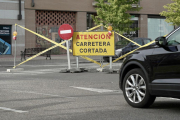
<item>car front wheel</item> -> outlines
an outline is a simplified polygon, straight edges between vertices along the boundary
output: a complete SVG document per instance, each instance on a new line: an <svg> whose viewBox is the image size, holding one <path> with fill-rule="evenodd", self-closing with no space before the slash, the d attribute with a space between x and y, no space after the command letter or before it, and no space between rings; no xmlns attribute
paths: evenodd
<svg viewBox="0 0 180 120"><path fill-rule="evenodd" d="M149 94L148 82L147 81L146 77L144 73L141 69L133 69L131 70L126 74L124 79L123 82L123 92L125 99L130 106L131 104L131 106L139 108L148 107L153 103L156 97Z"/></svg>

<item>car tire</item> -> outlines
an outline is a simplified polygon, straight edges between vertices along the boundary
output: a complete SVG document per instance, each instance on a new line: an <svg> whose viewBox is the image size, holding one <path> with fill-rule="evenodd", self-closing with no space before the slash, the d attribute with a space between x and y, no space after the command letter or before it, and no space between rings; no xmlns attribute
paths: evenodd
<svg viewBox="0 0 180 120"><path fill-rule="evenodd" d="M123 91L124 97L127 102L130 106L138 108L142 108L149 107L151 105L152 105L155 100L156 96L154 96L150 95L149 90L149 88L147 78L144 73L141 69L133 69L129 71L125 76L123 82Z"/></svg>

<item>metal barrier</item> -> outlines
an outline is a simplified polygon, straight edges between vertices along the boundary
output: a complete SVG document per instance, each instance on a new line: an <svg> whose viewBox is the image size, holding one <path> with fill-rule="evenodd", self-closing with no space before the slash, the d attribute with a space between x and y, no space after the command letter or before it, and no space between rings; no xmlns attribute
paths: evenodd
<svg viewBox="0 0 180 120"><path fill-rule="evenodd" d="M44 53L50 50L59 46L60 47L66 50L67 50L67 47L66 47L61 44L63 44L66 42L64 41L60 43L58 43L46 37L39 34L24 27L17 24L14 25L17 26L30 32L52 43L55 44L55 45L35 55L22 62L12 68L15 68L31 60ZM151 42L143 46L142 46L126 37L116 32L116 34L117 34L127 40L137 45L138 46L140 47L120 57L113 61L112 60L111 58L111 62L102 66L102 64L90 58L85 56L81 56L81 58L85 59L99 65L100 67L105 68L103 67L107 66L113 62L113 63L116 62L121 59L134 52L139 49L143 47L145 47L153 43L154 41ZM86 31L91 31L97 28L102 26L103 25L100 25L96 26ZM72 52L72 49L69 49L70 52ZM112 65L109 67L112 68ZM72 40L71 38L69 41ZM106 25L105 27L107 28Z"/></svg>

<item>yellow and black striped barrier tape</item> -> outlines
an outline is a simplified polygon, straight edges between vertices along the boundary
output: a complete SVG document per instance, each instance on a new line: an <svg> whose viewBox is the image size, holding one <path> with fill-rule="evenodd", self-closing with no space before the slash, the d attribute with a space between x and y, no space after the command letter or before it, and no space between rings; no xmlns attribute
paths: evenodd
<svg viewBox="0 0 180 120"><path fill-rule="evenodd" d="M15 68L20 65L24 64L24 63L29 61L38 56L54 48L59 46L60 47L66 50L67 50L67 47L63 46L62 44L66 42L67 41L64 41L60 43L58 43L44 36L39 34L24 27L17 24L14 25L17 26L15 25L20 26L18 27L22 28L42 38L54 44L55 44L55 45L35 55L29 58L25 61L24 61L17 65L12 68ZM153 43L154 42L156 41L153 41L143 46L142 46L126 37L116 32L115 33L117 34L131 42L139 46L140 47L120 57L113 61L112 61L113 63L123 58L139 49L143 47L145 47ZM104 67L110 64L111 63L109 63L105 65L101 66L101 63L98 62L88 57L84 56L79 56L82 58L97 64L101 67L103 68ZM91 31L97 28L103 26L101 25L103 24L99 25L85 31ZM72 52L72 49L69 49L69 52ZM68 39L71 40L73 39Z"/></svg>
<svg viewBox="0 0 180 120"><path fill-rule="evenodd" d="M151 42L144 45L130 52L129 52L126 54L112 61L112 63L116 62L121 59L134 52L141 48L146 47L155 42L155 40L151 41ZM109 65L110 63L106 64L101 67L104 68L104 67Z"/></svg>
<svg viewBox="0 0 180 120"><path fill-rule="evenodd" d="M62 44L66 42L67 41L64 41L60 43L58 43L46 37L44 37L44 36L37 33L24 27L17 24L15 24L15 26L19 26L19 27L24 29L42 38L54 44L55 44L55 45L37 54L31 57L17 65L12 68L16 68L16 67L25 63L42 54L58 46L62 48L67 50L67 47L63 46ZM83 58L87 60L95 63L101 66L102 65L98 62L90 58L84 56L80 56ZM72 53L72 49L68 49L70 50L68 51ZM93 29L94 29L98 28L96 27L98 26L94 27ZM99 25L98 27L100 26L101 26L103 25ZM70 40L72 40L71 38Z"/></svg>
<svg viewBox="0 0 180 120"><path fill-rule="evenodd" d="M137 43L124 36L116 32L115 33L122 37L135 44L139 46L139 47L142 46Z"/></svg>
<svg viewBox="0 0 180 120"><path fill-rule="evenodd" d="M139 46L142 46L137 43L126 37L116 32L115 33L127 40ZM106 26L103 27L108 28Z"/></svg>
<svg viewBox="0 0 180 120"><path fill-rule="evenodd" d="M92 59L85 56L81 56L81 58L83 58L87 60L97 64L101 67L101 63L98 62Z"/></svg>
<svg viewBox="0 0 180 120"><path fill-rule="evenodd" d="M24 61L13 67L13 68L17 68L16 67L25 63L31 60L36 57L37 57L46 52L58 46L59 45L55 45L51 47L33 56ZM66 42L67 41L64 41L60 43L58 44L60 45Z"/></svg>
<svg viewBox="0 0 180 120"><path fill-rule="evenodd" d="M101 24L99 25L98 25L94 27L87 30L85 31L87 32L91 31L99 27L104 26Z"/></svg>

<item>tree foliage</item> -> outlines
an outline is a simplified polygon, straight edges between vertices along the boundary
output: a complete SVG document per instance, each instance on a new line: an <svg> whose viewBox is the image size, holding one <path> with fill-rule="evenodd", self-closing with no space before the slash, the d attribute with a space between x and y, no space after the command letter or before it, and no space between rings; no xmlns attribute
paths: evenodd
<svg viewBox="0 0 180 120"><path fill-rule="evenodd" d="M173 24L171 25L178 25L179 27L180 23L180 0L172 0L173 2L173 3L162 6L166 9L167 9L167 11L163 11L159 14L162 16L165 16L166 18L166 22L171 23Z"/></svg>
<svg viewBox="0 0 180 120"><path fill-rule="evenodd" d="M131 19L131 15L127 12L130 11L138 11L142 8L137 6L137 7L132 8L132 4L138 4L139 0L94 0L97 2L96 6L97 16L92 16L93 19L97 25L102 23L102 24L106 26L111 25L113 27L113 31L114 30L121 33L133 31L135 29L130 28L131 24L132 26L133 21Z"/></svg>

